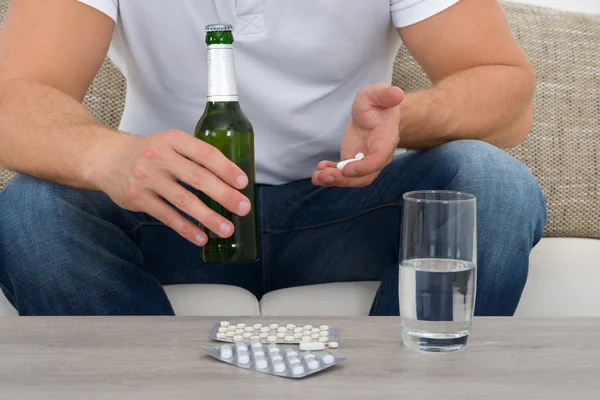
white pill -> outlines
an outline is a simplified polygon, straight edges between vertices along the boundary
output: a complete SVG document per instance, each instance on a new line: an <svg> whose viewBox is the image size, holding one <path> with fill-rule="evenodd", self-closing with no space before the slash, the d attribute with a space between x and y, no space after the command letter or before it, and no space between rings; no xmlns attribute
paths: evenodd
<svg viewBox="0 0 600 400"><path fill-rule="evenodd" d="M301 364L301 361L296 357L292 357L294 358L288 358L288 363L292 366L294 365Z"/></svg>
<svg viewBox="0 0 600 400"><path fill-rule="evenodd" d="M261 327L260 330L260 332L269 332L270 328L265 326L266 327Z"/></svg>
<svg viewBox="0 0 600 400"><path fill-rule="evenodd" d="M227 325L227 330L230 331L235 331L237 329L235 325L229 325L228 327Z"/></svg>
<svg viewBox="0 0 600 400"><path fill-rule="evenodd" d="M233 340L236 341L242 341L244 339L242 335L235 335L234 337L233 335Z"/></svg>
<svg viewBox="0 0 600 400"><path fill-rule="evenodd" d="M279 332L285 332L283 333L287 332L287 328L285 327L280 327L276 330Z"/></svg>
<svg viewBox="0 0 600 400"><path fill-rule="evenodd" d="M244 338L249 339L252 335L252 333L250 332L244 332L243 335Z"/></svg>
<svg viewBox="0 0 600 400"><path fill-rule="evenodd" d="M275 323L274 323L270 325L269 324L269 328L272 330L275 330L279 328L279 325Z"/></svg>
<svg viewBox="0 0 600 400"><path fill-rule="evenodd" d="M294 336L290 335L284 337L285 341L291 342L294 341Z"/></svg>
<svg viewBox="0 0 600 400"><path fill-rule="evenodd" d="M320 337L319 340L319 342L323 343L327 343L328 341L328 337Z"/></svg>
<svg viewBox="0 0 600 400"><path fill-rule="evenodd" d="M292 330L296 328L296 325L292 324L287 324L286 327L288 330Z"/></svg>
<svg viewBox="0 0 600 400"><path fill-rule="evenodd" d="M251 343L250 344L253 349L257 348L261 348L262 350L262 343L259 341L261 340L251 339Z"/></svg>
<svg viewBox="0 0 600 400"><path fill-rule="evenodd" d="M312 339L317 339L321 336L317 333L313 333L311 336Z"/></svg>
<svg viewBox="0 0 600 400"><path fill-rule="evenodd" d="M329 348L337 348L339 347L339 343L337 342L329 342L328 344Z"/></svg>
<svg viewBox="0 0 600 400"><path fill-rule="evenodd" d="M235 334L235 332L233 331L228 331L226 334L227 337L233 337Z"/></svg>
<svg viewBox="0 0 600 400"><path fill-rule="evenodd" d="M313 354L315 353L307 352L302 354L305 361L312 359L317 357Z"/></svg>
<svg viewBox="0 0 600 400"><path fill-rule="evenodd" d="M356 160L362 160L364 158L364 154L362 153L357 153L355 157Z"/></svg>
<svg viewBox="0 0 600 400"><path fill-rule="evenodd" d="M255 329L251 326L247 326L243 329L248 332L251 332Z"/></svg>
<svg viewBox="0 0 600 400"><path fill-rule="evenodd" d="M259 330L262 326L262 324L258 323L257 323L252 326L255 330Z"/></svg>
<svg viewBox="0 0 600 400"><path fill-rule="evenodd" d="M253 351L254 356L257 357L264 357L265 355L264 351L261 349L259 350Z"/></svg>
<svg viewBox="0 0 600 400"><path fill-rule="evenodd" d="M303 336L309 336L313 333L309 330L305 330L304 332L303 330Z"/></svg>
<svg viewBox="0 0 600 400"><path fill-rule="evenodd" d="M266 339L268 337L268 333L264 332L260 333L259 337L262 339Z"/></svg>
<svg viewBox="0 0 600 400"><path fill-rule="evenodd" d="M302 338L303 335L302 332L298 332L294 334L294 338L298 339Z"/></svg>
<svg viewBox="0 0 600 400"><path fill-rule="evenodd" d="M283 357L278 353L274 354L271 355L271 360L274 362L278 361L282 361L283 359Z"/></svg>
<svg viewBox="0 0 600 400"><path fill-rule="evenodd" d="M323 350L325 347L324 343L316 342L304 342L304 341L300 343L300 349L304 351L310 351Z"/></svg>
<svg viewBox="0 0 600 400"><path fill-rule="evenodd" d="M314 370L319 368L319 363L316 359L312 359L309 361L307 361L307 365L310 370Z"/></svg>
<svg viewBox="0 0 600 400"><path fill-rule="evenodd" d="M267 362L265 358L263 357L255 357L255 364L258 369L263 369L267 368Z"/></svg>
<svg viewBox="0 0 600 400"><path fill-rule="evenodd" d="M235 344L237 351L248 351L248 347L245 342L241 341L237 342Z"/></svg>
<svg viewBox="0 0 600 400"><path fill-rule="evenodd" d="M227 332L227 327L219 327L218 330L218 332L224 333Z"/></svg>
<svg viewBox="0 0 600 400"><path fill-rule="evenodd" d="M244 333L244 330L239 328L235 330L235 333L240 335Z"/></svg>
<svg viewBox="0 0 600 400"><path fill-rule="evenodd" d="M269 353L273 354L274 353L279 353L280 351L279 347L275 344L270 344L269 343L268 348Z"/></svg>
<svg viewBox="0 0 600 400"><path fill-rule="evenodd" d="M322 360L324 364L330 364L334 362L334 356L329 353L323 353L321 357Z"/></svg>
<svg viewBox="0 0 600 400"><path fill-rule="evenodd" d="M310 342L312 338L309 336L304 336L301 338L301 342Z"/></svg>
<svg viewBox="0 0 600 400"><path fill-rule="evenodd" d="M286 350L286 357L290 358L291 357L297 357L298 354L297 353L294 349L290 348Z"/></svg>
<svg viewBox="0 0 600 400"><path fill-rule="evenodd" d="M222 345L220 349L220 354L221 358L228 359L230 359L232 356L232 347L229 345Z"/></svg>
<svg viewBox="0 0 600 400"><path fill-rule="evenodd" d="M295 327L294 330L294 332L299 333L303 332L303 327Z"/></svg>
<svg viewBox="0 0 600 400"><path fill-rule="evenodd" d="M269 342L275 342L277 341L277 337L275 336L268 336L267 339Z"/></svg>
<svg viewBox="0 0 600 400"><path fill-rule="evenodd" d="M244 323L239 323L235 326L237 326L237 328L241 328L242 329L246 327L246 324Z"/></svg>
<svg viewBox="0 0 600 400"><path fill-rule="evenodd" d="M220 324L221 327L226 327L230 325L230 322L228 321L221 321Z"/></svg>
<svg viewBox="0 0 600 400"><path fill-rule="evenodd" d="M224 339L228 336L224 333L221 332L217 333L217 336L216 334L217 339Z"/></svg>
<svg viewBox="0 0 600 400"><path fill-rule="evenodd" d="M314 328L312 328L311 331L312 333L316 333L320 332L320 329L316 327Z"/></svg>
<svg viewBox="0 0 600 400"><path fill-rule="evenodd" d="M286 334L283 332L279 332L275 335L279 338L285 338Z"/></svg>
<svg viewBox="0 0 600 400"><path fill-rule="evenodd" d="M273 368L276 373L281 373L285 372L286 368L285 364L282 362L274 362L273 364Z"/></svg>
<svg viewBox="0 0 600 400"><path fill-rule="evenodd" d="M293 374L296 375L300 375L304 373L304 368L300 363L299 365L295 365L292 369Z"/></svg>
<svg viewBox="0 0 600 400"><path fill-rule="evenodd" d="M260 342L260 337L255 335L253 337L252 335L250 339L253 340L259 340Z"/></svg>
<svg viewBox="0 0 600 400"><path fill-rule="evenodd" d="M320 330L325 331L329 330L330 327L327 325L322 325L318 328L320 328Z"/></svg>
<svg viewBox="0 0 600 400"><path fill-rule="evenodd" d="M305 330L310 330L314 327L311 325L304 325L303 328Z"/></svg>
<svg viewBox="0 0 600 400"><path fill-rule="evenodd" d="M239 363L244 365L249 363L250 359L248 354L244 353L240 354L238 354L238 361Z"/></svg>
<svg viewBox="0 0 600 400"><path fill-rule="evenodd" d="M323 330L325 331L321 331L320 334L319 332L320 336L327 337L329 336L329 331L327 330Z"/></svg>

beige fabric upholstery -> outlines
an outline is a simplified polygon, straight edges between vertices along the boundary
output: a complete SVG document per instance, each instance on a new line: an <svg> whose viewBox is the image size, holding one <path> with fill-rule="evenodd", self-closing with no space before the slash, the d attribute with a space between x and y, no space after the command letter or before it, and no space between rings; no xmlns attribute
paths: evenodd
<svg viewBox="0 0 600 400"><path fill-rule="evenodd" d="M600 172L600 95L600 17L576 14L512 3L503 3L507 15L516 38L532 61L537 74L538 84L535 102L536 117L533 132L523 145L509 151L531 168L548 197L549 220L545 232L545 236L589 237L600 238ZM117 128L124 104L125 81L117 69L107 59L86 97L85 104L100 121ZM403 47L396 59L393 82L407 91L413 91L428 86L429 82L421 69ZM0 169L0 191L13 174ZM0 0L0 16L5 13L8 0Z"/></svg>
<svg viewBox="0 0 600 400"><path fill-rule="evenodd" d="M247 290L238 287L227 285L205 284L184 284L180 285L169 285L163 286L176 315L181 316L256 316L260 315L259 303L255 296Z"/></svg>

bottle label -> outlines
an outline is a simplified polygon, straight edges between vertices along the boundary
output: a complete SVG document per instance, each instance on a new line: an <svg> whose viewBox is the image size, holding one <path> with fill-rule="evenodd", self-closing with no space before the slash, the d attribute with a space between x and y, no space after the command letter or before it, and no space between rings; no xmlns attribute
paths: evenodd
<svg viewBox="0 0 600 400"><path fill-rule="evenodd" d="M233 51L233 45L212 45L208 46L207 55L207 66L208 70L207 81L207 101L212 102L217 102L238 101L238 96L234 62Z"/></svg>

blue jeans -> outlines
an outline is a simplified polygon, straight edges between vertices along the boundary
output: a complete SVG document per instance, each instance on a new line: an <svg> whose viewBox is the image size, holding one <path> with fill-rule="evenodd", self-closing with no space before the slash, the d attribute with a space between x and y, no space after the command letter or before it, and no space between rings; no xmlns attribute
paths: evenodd
<svg viewBox="0 0 600 400"><path fill-rule="evenodd" d="M260 298L265 292L286 287L333 282L373 280L382 281L371 308L371 315L398 315L398 269L400 242L402 196L407 190L442 189L466 191L477 195L478 237L478 270L476 315L512 315L517 307L527 276L530 250L541 238L546 219L545 198L533 176L523 164L491 145L476 141L457 141L425 151L405 153L397 157L368 188L338 188L314 187L308 179L277 186L258 186L262 255L259 261L251 264L223 266L202 265L199 249L147 214L127 211L117 206L103 193L73 189L22 175L15 177L0 194L0 287L21 315L173 315L173 310L162 287L166 284L213 283L236 285L247 289Z"/></svg>

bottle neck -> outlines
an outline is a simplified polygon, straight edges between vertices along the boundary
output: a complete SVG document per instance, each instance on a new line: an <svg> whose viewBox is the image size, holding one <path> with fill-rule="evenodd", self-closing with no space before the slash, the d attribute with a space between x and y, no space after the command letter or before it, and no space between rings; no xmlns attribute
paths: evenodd
<svg viewBox="0 0 600 400"><path fill-rule="evenodd" d="M215 44L208 46L207 53L207 102L238 102L238 95L233 52L233 45L229 44Z"/></svg>

